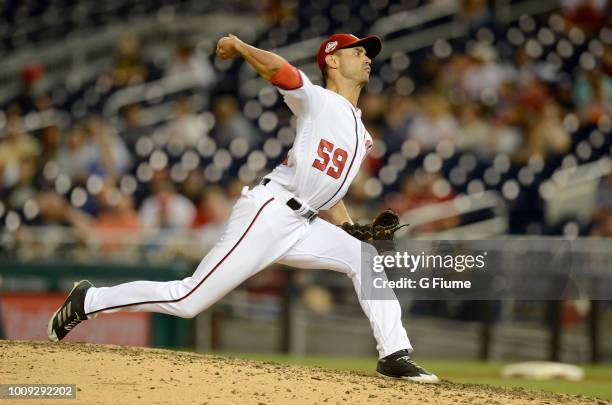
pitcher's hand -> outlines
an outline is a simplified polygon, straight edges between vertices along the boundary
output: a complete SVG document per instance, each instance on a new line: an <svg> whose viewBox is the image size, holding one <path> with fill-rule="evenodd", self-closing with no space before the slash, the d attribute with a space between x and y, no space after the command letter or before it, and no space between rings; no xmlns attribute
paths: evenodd
<svg viewBox="0 0 612 405"><path fill-rule="evenodd" d="M216 56L222 59L229 59L233 58L238 55L237 46L240 42L239 38L232 34L228 34L228 36L223 37L218 41L216 51Z"/></svg>

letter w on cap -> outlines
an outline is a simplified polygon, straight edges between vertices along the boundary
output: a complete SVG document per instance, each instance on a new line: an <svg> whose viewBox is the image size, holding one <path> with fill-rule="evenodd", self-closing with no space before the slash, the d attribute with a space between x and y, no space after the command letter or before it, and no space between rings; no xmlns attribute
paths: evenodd
<svg viewBox="0 0 612 405"><path fill-rule="evenodd" d="M333 41L331 42L330 42L326 45L325 50L326 53L330 53L330 52L334 51L338 44L338 42L337 41Z"/></svg>

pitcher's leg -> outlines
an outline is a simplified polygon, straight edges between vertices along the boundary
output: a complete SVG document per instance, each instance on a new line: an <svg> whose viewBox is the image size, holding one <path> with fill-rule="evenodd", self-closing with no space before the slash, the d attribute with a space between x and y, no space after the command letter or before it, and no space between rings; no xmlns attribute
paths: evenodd
<svg viewBox="0 0 612 405"><path fill-rule="evenodd" d="M380 358L404 349L412 351L412 347L401 321L401 308L397 300L370 300L362 297L361 270L362 263L361 256L361 242L337 227L321 219L316 219L311 225L307 235L284 255L279 262L294 267L316 269L328 269L345 273L351 279L363 310L370 322L375 337ZM369 250L368 254L377 254L376 250L370 245L365 245Z"/></svg>
<svg viewBox="0 0 612 405"><path fill-rule="evenodd" d="M263 217L272 214L267 212L273 209L269 200L256 205L254 201L245 199L236 204L226 230L220 241L204 258L193 275L184 279L166 282L140 281L131 282L111 287L90 288L85 299L85 311L89 318L100 312L132 311L137 312L157 312L187 318L193 317L221 298L246 279L275 260L280 253L278 247L279 242L270 237L267 222Z"/></svg>

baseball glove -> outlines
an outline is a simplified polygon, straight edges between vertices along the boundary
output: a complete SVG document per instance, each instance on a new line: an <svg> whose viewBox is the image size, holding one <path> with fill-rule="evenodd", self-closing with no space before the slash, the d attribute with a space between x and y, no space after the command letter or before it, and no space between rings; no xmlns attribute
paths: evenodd
<svg viewBox="0 0 612 405"><path fill-rule="evenodd" d="M395 232L401 228L409 224L400 225L400 220L398 215L394 211L387 209L377 215L374 219L372 223L373 235L373 240L393 240Z"/></svg>
<svg viewBox="0 0 612 405"><path fill-rule="evenodd" d="M409 224L400 225L399 216L394 211L387 209L376 216L371 224L366 224L362 225L357 223L353 224L345 223L341 225L342 229L356 238L363 241L380 240L393 240L395 231Z"/></svg>
<svg viewBox="0 0 612 405"><path fill-rule="evenodd" d="M373 239L373 230L371 224L362 225L357 223L351 224L346 222L339 226L346 232L352 236L362 241L367 241Z"/></svg>

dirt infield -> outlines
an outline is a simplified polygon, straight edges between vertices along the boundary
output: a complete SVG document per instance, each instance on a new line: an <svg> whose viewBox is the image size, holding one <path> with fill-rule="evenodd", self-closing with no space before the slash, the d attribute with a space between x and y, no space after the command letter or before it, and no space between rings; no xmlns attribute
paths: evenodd
<svg viewBox="0 0 612 405"><path fill-rule="evenodd" d="M77 343L56 343L12 341L0 341L0 383L38 384L77 384L77 399L66 402L71 404L136 403L159 404L177 403L186 404L345 404L386 403L475 404L572 403L581 404L602 402L590 398L519 389L504 389L480 385L465 385L447 382L436 385L422 385L351 372L260 362L174 351ZM45 401L19 400L18 404L41 403ZM7 402L0 399L0 405Z"/></svg>

